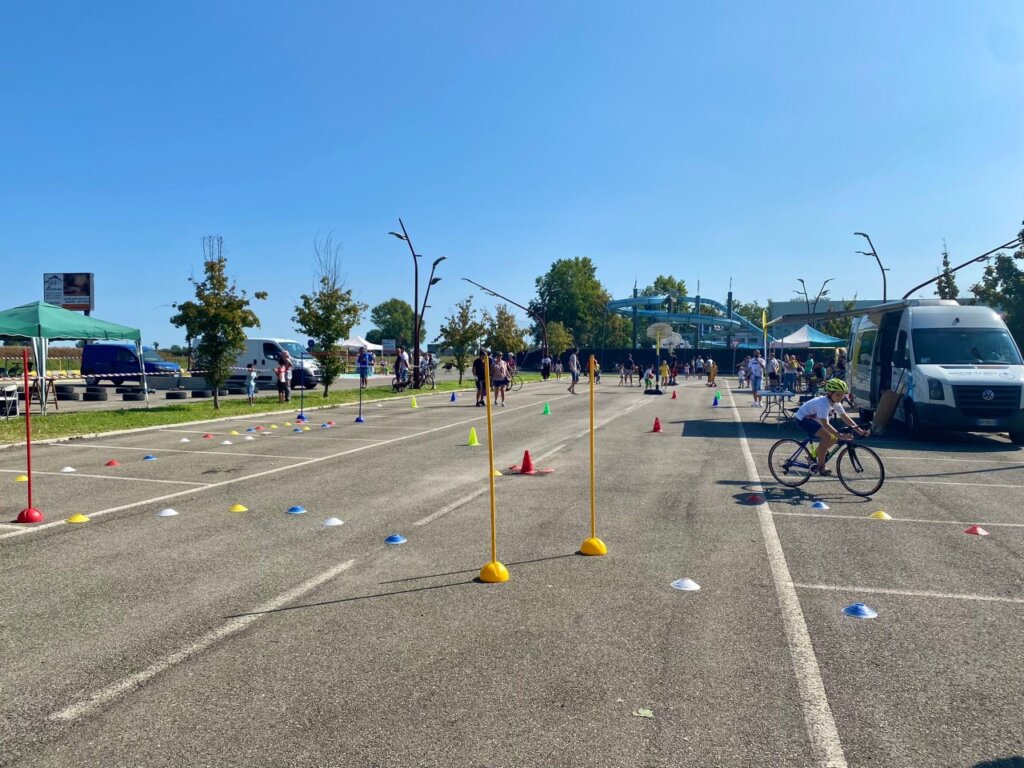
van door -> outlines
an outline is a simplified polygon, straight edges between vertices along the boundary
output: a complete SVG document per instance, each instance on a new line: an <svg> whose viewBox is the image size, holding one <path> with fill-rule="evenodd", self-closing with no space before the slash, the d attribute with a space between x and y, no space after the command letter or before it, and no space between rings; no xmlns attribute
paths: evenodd
<svg viewBox="0 0 1024 768"><path fill-rule="evenodd" d="M905 320L897 334L896 343L892 361L891 384L892 391L899 391L900 387L906 385L909 381L911 362L911 350L908 343L909 339L909 334L906 321Z"/></svg>
<svg viewBox="0 0 1024 768"><path fill-rule="evenodd" d="M261 364L266 365L268 360L275 364L283 352L277 344L269 342L264 342L263 346Z"/></svg>
<svg viewBox="0 0 1024 768"><path fill-rule="evenodd" d="M873 389L873 401L877 402L882 392L893 389L893 358L895 350L898 332L904 312L899 311L885 314L879 326L879 332L876 353L877 372L876 385Z"/></svg>

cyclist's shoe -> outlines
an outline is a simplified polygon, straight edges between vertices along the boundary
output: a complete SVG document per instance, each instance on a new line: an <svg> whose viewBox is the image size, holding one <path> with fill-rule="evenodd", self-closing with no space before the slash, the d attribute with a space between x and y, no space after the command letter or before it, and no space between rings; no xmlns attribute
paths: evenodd
<svg viewBox="0 0 1024 768"><path fill-rule="evenodd" d="M830 476L834 473L829 467L825 467L817 469L817 474L820 476Z"/></svg>

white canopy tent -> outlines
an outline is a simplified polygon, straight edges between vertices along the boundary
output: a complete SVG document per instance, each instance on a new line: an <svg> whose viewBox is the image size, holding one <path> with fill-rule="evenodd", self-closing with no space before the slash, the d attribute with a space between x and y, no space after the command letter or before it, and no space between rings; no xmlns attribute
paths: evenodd
<svg viewBox="0 0 1024 768"><path fill-rule="evenodd" d="M806 324L793 333L783 338L772 341L770 345L771 349L825 347L833 347L844 344L844 340L836 337L830 336L814 329Z"/></svg>
<svg viewBox="0 0 1024 768"><path fill-rule="evenodd" d="M371 343L357 335L340 343L340 346L344 347L349 350L358 352L364 346L369 351L379 353L383 351L383 346Z"/></svg>

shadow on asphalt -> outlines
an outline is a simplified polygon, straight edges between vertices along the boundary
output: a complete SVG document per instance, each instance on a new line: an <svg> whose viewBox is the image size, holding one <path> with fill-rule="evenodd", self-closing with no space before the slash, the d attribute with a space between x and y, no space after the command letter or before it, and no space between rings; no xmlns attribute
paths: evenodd
<svg viewBox="0 0 1024 768"><path fill-rule="evenodd" d="M447 584L432 585L344 598L326 601L289 606L263 611L253 611L225 616L224 618L239 618L243 617L279 613L296 610L329 606L364 600L394 596L440 589L445 589L483 583L477 576L470 579ZM435 578L473 573L478 573L480 568L474 568L450 572L411 577L404 579L384 582L380 584L391 584L422 579ZM568 558L585 557L578 552L538 558L505 563L509 567Z"/></svg>
<svg viewBox="0 0 1024 768"><path fill-rule="evenodd" d="M974 764L971 768L1024 768L1024 756L1017 756L998 759L990 761L986 761Z"/></svg>
<svg viewBox="0 0 1024 768"><path fill-rule="evenodd" d="M718 485L739 486L745 490L733 494L734 501L741 506L756 507L757 503L750 502L750 496L759 495L768 503L774 505L804 506L818 500L828 500L832 503L846 501L858 504L871 503L871 498L860 497L847 493L839 486L829 489L838 491L834 494L817 492L812 493L804 489L810 486L791 488L767 482L762 486L745 481L737 481L719 480ZM820 489L821 483L815 483L813 488Z"/></svg>

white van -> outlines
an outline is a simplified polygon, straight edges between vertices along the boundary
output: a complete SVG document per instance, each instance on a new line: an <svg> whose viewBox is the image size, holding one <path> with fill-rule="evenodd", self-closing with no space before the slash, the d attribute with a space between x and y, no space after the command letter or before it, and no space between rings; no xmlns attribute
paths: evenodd
<svg viewBox="0 0 1024 768"><path fill-rule="evenodd" d="M237 358L235 376L243 375L247 365L252 363L258 374L257 380L261 389L276 389L276 384L274 378L273 369L277 366L279 358L286 353L291 359L293 368L292 377L293 386L309 388L315 387L322 381L322 372L317 362L307 349L296 340L275 338L247 338L245 349Z"/></svg>
<svg viewBox="0 0 1024 768"><path fill-rule="evenodd" d="M854 400L863 417L876 408L884 391L904 392L895 413L915 438L931 430L987 432L1008 432L1014 444L1024 444L1024 360L1001 317L989 307L962 306L954 300L914 299L872 307L853 320L849 345L849 379Z"/></svg>

